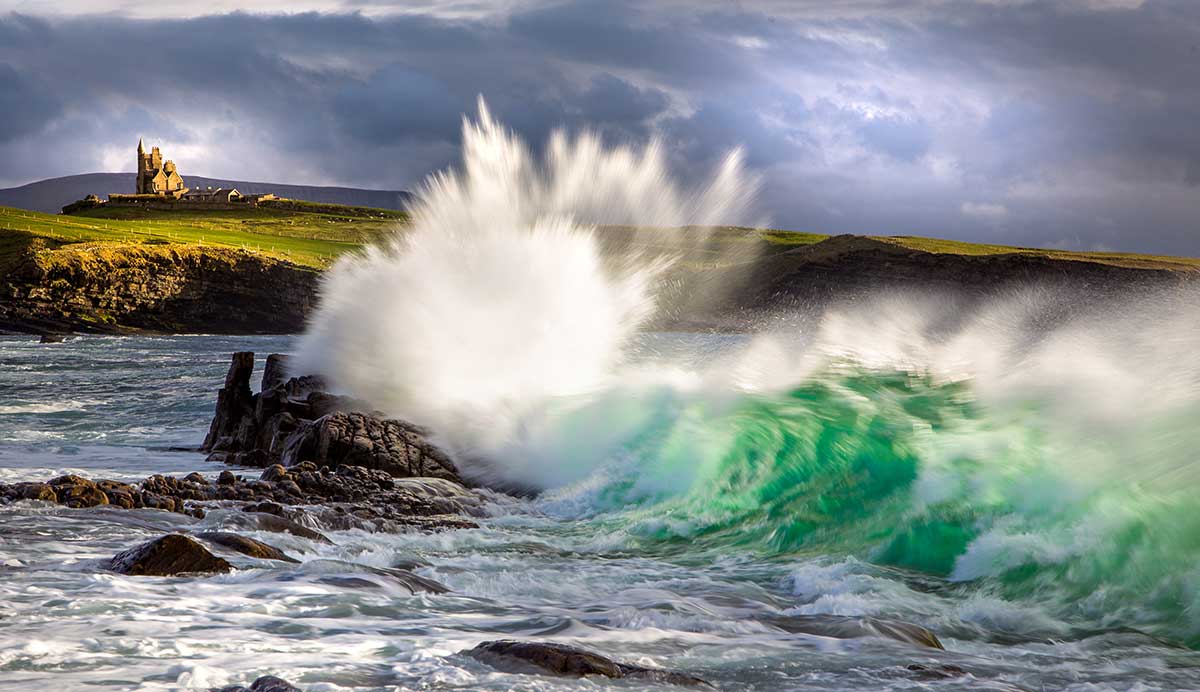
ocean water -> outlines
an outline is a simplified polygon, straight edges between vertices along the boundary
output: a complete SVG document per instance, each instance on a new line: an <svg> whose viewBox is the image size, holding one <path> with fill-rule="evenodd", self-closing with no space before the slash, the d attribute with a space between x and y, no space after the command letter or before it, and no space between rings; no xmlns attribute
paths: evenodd
<svg viewBox="0 0 1200 692"><path fill-rule="evenodd" d="M778 387L731 389L684 376L713 368L745 379L778 369L772 345L747 336L654 334L637 336L626 367L643 374L603 393L559 403L503 449L530 454L513 475L528 480L543 472L548 490L532 499L494 498L479 530L400 534L330 531L334 546L283 534L249 533L302 559L301 565L267 564L203 579L128 577L105 572L101 562L125 547L176 528L229 526L222 511L198 520L158 511L74 510L27 501L0 508L0 690L200 690L274 673L310 690L541 690L646 689L645 682L578 680L500 672L459 653L486 639L526 638L579 644L618 659L692 673L725 690L1200 690L1200 581L1200 515L1193 477L1197 447L1195 397L1172 399L1173 385L1144 379L1158 405L1124 398L1124 425L1111 421L1094 391L1087 408L1039 375L1016 398L983 375L943 377L921 368L884 367L865 352L791 372ZM288 337L82 337L49 346L21 336L0 336L0 481L43 479L64 472L129 480L155 473L220 472L195 452L172 451L201 441L233 350L291 352L297 344ZM942 652L881 638L837 639L785 631L787 616L823 614L886 616L929 627L947 647ZM448 595L413 594L383 582L371 589L322 577L416 560L418 573L451 587ZM912 664L959 666L967 675L933 681L905 668ZM1049 358L1026 349L1015 377ZM1107 391L1123 394L1111 372Z"/></svg>

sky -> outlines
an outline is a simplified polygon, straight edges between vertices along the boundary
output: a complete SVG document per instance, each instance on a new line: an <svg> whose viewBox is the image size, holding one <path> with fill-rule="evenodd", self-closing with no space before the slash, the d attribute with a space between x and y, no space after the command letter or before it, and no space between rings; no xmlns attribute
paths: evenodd
<svg viewBox="0 0 1200 692"><path fill-rule="evenodd" d="M0 0L0 187L83 172L132 171L137 137L162 147L184 174L285 183L415 190L428 174L458 162L461 121L482 94L497 117L538 147L555 128L596 130L614 145L662 139L678 177L701 181L731 148L740 146L764 182L754 213L776 227L814 232L922 235L1013 245L1200 255L1200 0L845 0L835 3L804 0L506 0L284 0L184 3L119 0Z"/></svg>

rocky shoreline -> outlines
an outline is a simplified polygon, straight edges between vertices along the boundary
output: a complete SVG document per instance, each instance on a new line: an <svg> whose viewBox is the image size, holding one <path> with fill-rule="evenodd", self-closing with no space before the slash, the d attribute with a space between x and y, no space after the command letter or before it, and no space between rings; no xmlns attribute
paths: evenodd
<svg viewBox="0 0 1200 692"><path fill-rule="evenodd" d="M134 577L198 578L243 569L261 569L300 563L300 558L274 545L239 533L252 531L287 534L317 543L334 544L330 534L347 530L394 533L476 529L488 514L489 504L514 500L497 491L465 484L451 456L430 441L428 430L371 411L354 400L329 394L318 377L286 377L286 356L268 356L259 393L251 392L254 353L236 352L216 403L211 427L202 447L209 461L264 468L252 474L227 469L214 474L195 472L182 476L153 475L136 484L67 474L41 482L0 483L0 506L17 502L53 503L77 510L170 512L186 517L186 526L120 551L97 568ZM593 651L549 641L485 641L462 654L503 672L626 680L712 689L714 685L694 675L617 661ZM798 632L839 639L883 637L923 650L944 648L934 633L914 624L885 619L811 615L782 616L768 624L782 632ZM319 582L351 588L399 587L411 593L446 594L450 588L415 572L425 563L404 561L386 568L335 560L321 560L327 568ZM294 692L301 688L269 675L248 685L221 688L219 692ZM903 673L921 680L966 675L954 666L913 664ZM220 513L220 529L196 530L188 527L212 513Z"/></svg>

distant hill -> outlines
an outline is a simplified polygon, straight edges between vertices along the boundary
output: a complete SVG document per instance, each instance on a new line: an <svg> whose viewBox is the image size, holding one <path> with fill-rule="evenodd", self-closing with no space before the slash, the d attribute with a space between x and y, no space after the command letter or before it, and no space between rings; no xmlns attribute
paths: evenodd
<svg viewBox="0 0 1200 692"><path fill-rule="evenodd" d="M48 179L13 188L0 189L0 205L48 213L58 213L63 206L91 194L106 198L109 193L133 193L135 185L135 173L94 173ZM411 196L408 192L335 187L292 185L208 178L199 176L186 176L185 181L189 188L222 187L233 187L246 194L271 192L283 197L306 201L399 210L403 210Z"/></svg>

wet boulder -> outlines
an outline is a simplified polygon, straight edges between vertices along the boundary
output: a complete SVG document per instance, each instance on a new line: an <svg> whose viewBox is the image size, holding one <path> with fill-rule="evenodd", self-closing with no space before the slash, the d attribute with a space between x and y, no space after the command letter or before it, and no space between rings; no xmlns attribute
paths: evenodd
<svg viewBox="0 0 1200 692"><path fill-rule="evenodd" d="M882 637L910 644L938 649L945 649L940 641L932 631L918 625L898 620L863 616L846 616L815 614L813 615L795 615L767 618L766 622L788 632L808 634L840 639L850 639L866 637Z"/></svg>
<svg viewBox="0 0 1200 692"><path fill-rule="evenodd" d="M69 474L52 479L48 483L54 489L59 503L74 508L83 508L109 504L108 498L95 482L73 474Z"/></svg>
<svg viewBox="0 0 1200 692"><path fill-rule="evenodd" d="M54 488L49 483L38 483L24 483L13 486L9 492L16 499L37 500L58 503L58 497Z"/></svg>
<svg viewBox="0 0 1200 692"><path fill-rule="evenodd" d="M196 540L180 534L167 534L117 554L110 560L109 569L122 574L145 576L168 576L192 573L221 573L231 571L232 565L222 558L215 556Z"/></svg>
<svg viewBox="0 0 1200 692"><path fill-rule="evenodd" d="M259 559L274 560L295 563L301 562L289 556L279 549L266 543L231 532L213 531L207 531L195 534L195 537L212 544L218 545L248 556Z"/></svg>
<svg viewBox="0 0 1200 692"><path fill-rule="evenodd" d="M95 482L98 489L105 494L108 504L126 509L130 509L141 506L141 500L140 491L132 485L112 480L101 480Z"/></svg>
<svg viewBox="0 0 1200 692"><path fill-rule="evenodd" d="M248 687L237 685L223 687L215 689L213 692L302 692L301 689L280 678L273 676L264 676L257 679Z"/></svg>
<svg viewBox="0 0 1200 692"><path fill-rule="evenodd" d="M637 679L658 683L711 688L711 684L699 678L681 673L618 662L596 653L578 647L548 642L527 642L511 640L486 641L467 652L471 656L501 670L509 672L540 672L573 677L596 676Z"/></svg>
<svg viewBox="0 0 1200 692"><path fill-rule="evenodd" d="M448 455L427 440L428 431L409 423L393 419L382 419L363 413L338 411L321 417L298 428L285 443L281 461L284 466L293 466L308 460L320 466L335 467L343 465L383 471L395 477L433 477L459 481L458 472Z"/></svg>

